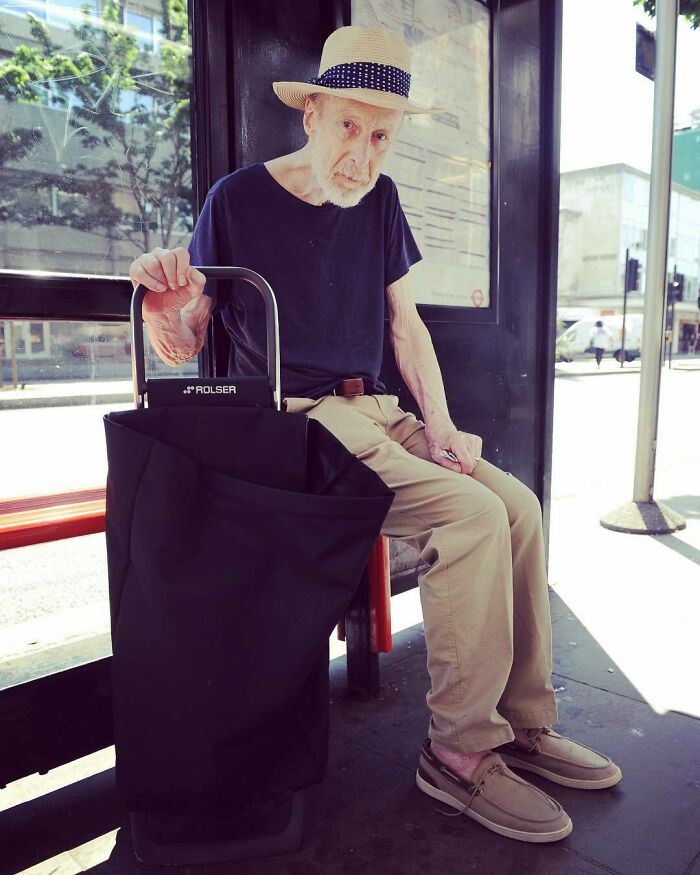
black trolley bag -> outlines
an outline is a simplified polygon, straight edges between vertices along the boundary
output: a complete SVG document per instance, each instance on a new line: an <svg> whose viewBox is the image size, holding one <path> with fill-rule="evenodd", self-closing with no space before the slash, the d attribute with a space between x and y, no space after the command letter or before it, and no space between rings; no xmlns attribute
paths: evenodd
<svg viewBox="0 0 700 875"><path fill-rule="evenodd" d="M181 865L258 857L298 849L302 839L302 789L324 779L328 743L328 640L335 624L349 605L394 493L320 424L302 414L281 411L278 312L272 289L260 275L244 267L202 267L207 279L244 279L260 290L266 305L268 374L251 378L145 378L142 316L143 286L134 289L131 308L135 409L105 415L108 462L106 532L113 654L112 685L118 791L131 815L132 840L137 858L146 865Z"/></svg>

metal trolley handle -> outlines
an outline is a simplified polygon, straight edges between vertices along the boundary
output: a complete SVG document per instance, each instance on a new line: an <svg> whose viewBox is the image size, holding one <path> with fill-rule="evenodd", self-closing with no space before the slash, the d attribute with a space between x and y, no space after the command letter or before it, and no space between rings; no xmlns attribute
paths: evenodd
<svg viewBox="0 0 700 875"><path fill-rule="evenodd" d="M257 272L244 267L196 266L198 270L208 279L243 279L255 286L264 299L266 314L267 360L268 383L272 394L274 409L281 410L280 383L279 329L278 309L275 295L269 283ZM148 289L140 283L134 290L131 302L132 360L134 397L137 404L146 390L145 361L142 308L143 300Z"/></svg>

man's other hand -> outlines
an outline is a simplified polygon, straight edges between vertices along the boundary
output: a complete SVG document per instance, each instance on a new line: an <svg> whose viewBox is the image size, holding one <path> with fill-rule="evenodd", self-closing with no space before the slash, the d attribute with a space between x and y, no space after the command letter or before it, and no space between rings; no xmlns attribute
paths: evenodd
<svg viewBox="0 0 700 875"><path fill-rule="evenodd" d="M435 462L458 473L471 475L476 468L482 452L482 438L477 435L462 432L452 427L426 427L426 436L431 455ZM442 454L445 450L453 454L459 461L454 461Z"/></svg>
<svg viewBox="0 0 700 875"><path fill-rule="evenodd" d="M157 248L140 256L130 264L129 275L135 288L140 283L150 290L144 297L143 306L144 317L151 315L175 315L194 299L201 298L207 280L202 273L189 265L189 251L182 246L171 250Z"/></svg>

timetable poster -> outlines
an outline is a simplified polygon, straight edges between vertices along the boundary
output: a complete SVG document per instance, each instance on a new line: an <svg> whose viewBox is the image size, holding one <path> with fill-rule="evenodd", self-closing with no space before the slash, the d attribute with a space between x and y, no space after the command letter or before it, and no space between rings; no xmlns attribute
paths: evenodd
<svg viewBox="0 0 700 875"><path fill-rule="evenodd" d="M396 183L404 211L424 259L412 269L417 301L423 304L468 307L489 307L490 199L490 18L488 9L479 0L352 0L352 24L370 27L381 27L398 32L412 51L412 75L409 99L417 104L444 108L438 115L406 115L401 130L383 170Z"/></svg>

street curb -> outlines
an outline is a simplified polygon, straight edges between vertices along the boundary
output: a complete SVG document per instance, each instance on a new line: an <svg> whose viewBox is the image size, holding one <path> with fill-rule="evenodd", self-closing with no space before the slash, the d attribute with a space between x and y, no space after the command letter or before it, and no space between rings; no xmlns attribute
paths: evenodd
<svg viewBox="0 0 700 875"><path fill-rule="evenodd" d="M623 373L630 374L641 374L641 369L620 368L619 370L608 370L600 371L596 370L588 371L571 371L560 369L555 366L555 376L574 377L611 375ZM700 363L696 366L688 367L674 367L670 369L673 373L686 372L693 372L700 371ZM669 372L668 368L664 367L661 372Z"/></svg>
<svg viewBox="0 0 700 875"><path fill-rule="evenodd" d="M0 393L0 412L8 410L85 405L94 405L117 404L133 402L133 395L129 393L120 393L116 394L99 394L89 395L34 397L25 399L19 398L3 399Z"/></svg>

